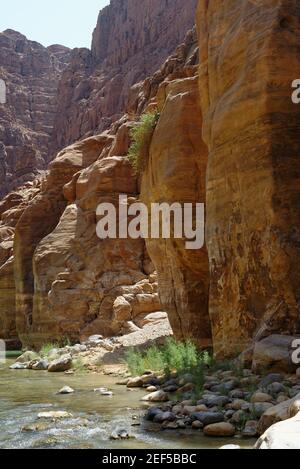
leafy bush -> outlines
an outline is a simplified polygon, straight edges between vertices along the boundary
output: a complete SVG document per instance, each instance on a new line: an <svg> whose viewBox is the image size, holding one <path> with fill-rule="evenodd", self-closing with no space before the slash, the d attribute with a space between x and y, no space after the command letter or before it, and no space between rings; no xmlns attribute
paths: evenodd
<svg viewBox="0 0 300 469"><path fill-rule="evenodd" d="M139 122L133 127L130 134L132 141L132 143L129 148L128 157L133 167L138 174L140 174L146 169L149 157L149 151L153 133L159 118L159 112L149 112L142 115Z"/></svg>

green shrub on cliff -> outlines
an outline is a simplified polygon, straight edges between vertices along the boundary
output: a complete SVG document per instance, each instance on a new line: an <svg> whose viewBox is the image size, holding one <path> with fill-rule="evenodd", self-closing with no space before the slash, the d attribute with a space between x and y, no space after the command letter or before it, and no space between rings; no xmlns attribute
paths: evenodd
<svg viewBox="0 0 300 469"><path fill-rule="evenodd" d="M147 112L141 116L140 120L132 129L130 134L132 142L129 149L128 153L128 157L136 173L140 174L146 169L149 157L150 146L154 130L158 121L159 117L159 112Z"/></svg>

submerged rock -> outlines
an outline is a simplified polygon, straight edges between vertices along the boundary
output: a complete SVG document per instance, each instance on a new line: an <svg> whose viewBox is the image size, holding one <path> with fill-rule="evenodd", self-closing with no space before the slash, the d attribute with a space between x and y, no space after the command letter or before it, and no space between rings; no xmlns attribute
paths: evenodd
<svg viewBox="0 0 300 469"><path fill-rule="evenodd" d="M28 363L15 363L13 364L9 367L9 368L13 370L23 370L28 368Z"/></svg>
<svg viewBox="0 0 300 469"><path fill-rule="evenodd" d="M47 412L40 412L38 415L38 419L54 419L52 420L61 419L73 418L73 416L72 414L65 411L51 411Z"/></svg>
<svg viewBox="0 0 300 469"><path fill-rule="evenodd" d="M121 429L119 430L115 430L111 433L110 438L112 440L123 440L134 439L135 437L134 435L130 433L125 429Z"/></svg>
<svg viewBox="0 0 300 469"><path fill-rule="evenodd" d="M100 395L109 397L113 397L113 392L108 390L107 388L96 388L95 387L94 392L100 393Z"/></svg>

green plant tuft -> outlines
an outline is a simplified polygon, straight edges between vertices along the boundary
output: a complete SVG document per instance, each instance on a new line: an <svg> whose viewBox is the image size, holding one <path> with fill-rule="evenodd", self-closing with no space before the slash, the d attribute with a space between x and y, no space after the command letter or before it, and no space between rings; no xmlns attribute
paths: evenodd
<svg viewBox="0 0 300 469"><path fill-rule="evenodd" d="M132 140L128 153L128 157L130 162L137 174L141 174L146 168L148 163L150 146L154 130L157 124L159 117L160 116L158 112L147 112L141 116L140 121L131 129L130 136Z"/></svg>
<svg viewBox="0 0 300 469"><path fill-rule="evenodd" d="M55 349L60 347L58 343L47 343L43 345L39 353L41 357L47 356L52 349Z"/></svg>

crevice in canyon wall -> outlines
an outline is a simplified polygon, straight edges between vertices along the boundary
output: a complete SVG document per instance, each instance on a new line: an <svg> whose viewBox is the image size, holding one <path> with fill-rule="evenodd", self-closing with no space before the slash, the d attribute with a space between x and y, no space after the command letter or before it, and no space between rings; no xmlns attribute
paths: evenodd
<svg viewBox="0 0 300 469"><path fill-rule="evenodd" d="M230 0L226 1L216 0L212 2L200 2L197 16L200 51L200 93L203 116L203 135L209 149L207 185L207 242L210 265L210 313L215 351L218 357L231 356L251 345L252 341L273 333L294 333L299 330L299 277L300 273L299 224L300 220L299 201L299 146L297 136L300 114L291 100L291 82L299 73L299 59L300 9L298 1L270 0L262 2Z"/></svg>
<svg viewBox="0 0 300 469"><path fill-rule="evenodd" d="M160 117L151 142L148 165L142 179L141 199L151 210L151 203L190 203L194 205L198 203L205 203L207 152L207 148L201 137L202 118L199 103L198 76L194 75L190 77L163 82L158 93L160 99L157 105L160 112ZM185 239L149 239L146 243L150 255L158 272L158 283L161 302L168 313L172 328L177 338L183 340L191 339L200 347L206 347L211 345L211 334L208 310L209 278L208 255L205 247L199 250L186 250Z"/></svg>

